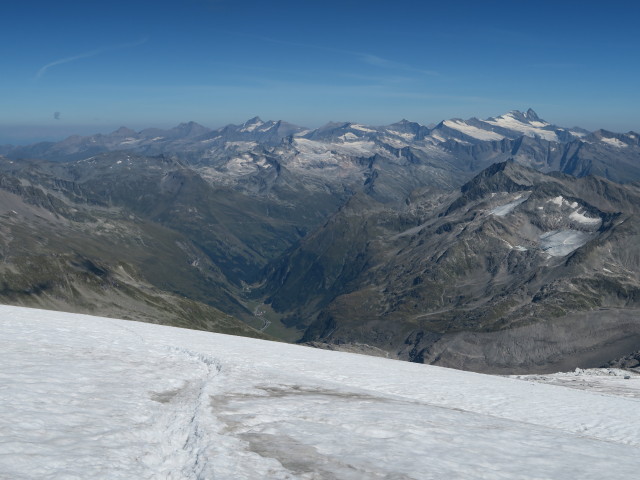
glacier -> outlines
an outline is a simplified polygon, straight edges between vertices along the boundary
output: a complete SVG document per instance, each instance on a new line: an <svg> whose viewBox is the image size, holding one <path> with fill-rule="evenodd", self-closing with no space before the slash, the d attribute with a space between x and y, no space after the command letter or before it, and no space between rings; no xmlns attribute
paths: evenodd
<svg viewBox="0 0 640 480"><path fill-rule="evenodd" d="M0 375L0 478L5 479L257 479L570 479L635 478L640 465L639 375L608 377L608 383L595 391L541 383L527 376L516 378L486 375L374 357L128 321L0 305L1 350ZM614 386L624 381L624 396Z"/></svg>

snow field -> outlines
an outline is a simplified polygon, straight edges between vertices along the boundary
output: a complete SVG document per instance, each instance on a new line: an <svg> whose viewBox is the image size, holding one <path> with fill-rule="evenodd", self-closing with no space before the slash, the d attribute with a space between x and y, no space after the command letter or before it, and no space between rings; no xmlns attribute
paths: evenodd
<svg viewBox="0 0 640 480"><path fill-rule="evenodd" d="M501 140L505 138L504 136L494 132L490 130L486 130L470 125L463 121L459 120L444 120L444 125L455 130L457 130L471 137L481 140L485 141L494 140Z"/></svg>
<svg viewBox="0 0 640 480"><path fill-rule="evenodd" d="M623 397L604 391L597 393L515 379L485 375L345 353L125 321L5 306L0 308L0 346L4 355L0 367L0 479L115 479L464 479L571 479L634 478L639 468L640 424L637 398Z"/></svg>
<svg viewBox="0 0 640 480"><path fill-rule="evenodd" d="M624 148L629 146L625 143L616 138L614 138L602 137L600 140L605 143L617 148Z"/></svg>
<svg viewBox="0 0 640 480"><path fill-rule="evenodd" d="M555 142L559 141L557 135L554 131L545 129L551 125L543 122L533 121L524 123L515 118L511 112L493 119L484 120L485 123L496 126L519 132L530 137L539 137L546 140Z"/></svg>
<svg viewBox="0 0 640 480"><path fill-rule="evenodd" d="M593 236L593 234L576 230L567 229L565 230L554 230L540 235L540 245L543 251L552 256L557 257L565 256L581 247L589 241Z"/></svg>
<svg viewBox="0 0 640 480"><path fill-rule="evenodd" d="M525 192L525 195L518 195L515 200L504 205L499 206L491 210L489 213L493 215L500 216L505 216L510 213L519 205L525 202L529 198L530 192Z"/></svg>

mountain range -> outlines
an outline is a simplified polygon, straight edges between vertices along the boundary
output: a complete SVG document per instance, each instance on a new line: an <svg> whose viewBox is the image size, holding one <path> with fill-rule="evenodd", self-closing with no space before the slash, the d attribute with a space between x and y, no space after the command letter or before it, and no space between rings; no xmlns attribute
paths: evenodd
<svg viewBox="0 0 640 480"><path fill-rule="evenodd" d="M593 131L549 124L530 109L485 119L450 119L429 127L405 120L380 128L345 121L310 130L281 121L253 120L212 130L192 122L167 130L149 129L138 132L123 127L108 135L74 136L56 143L0 147L0 244L3 303L115 316L381 354L414 361L481 371L544 371L569 366L594 366L632 356L640 347L638 312L640 277L638 216L640 205L640 135Z"/></svg>

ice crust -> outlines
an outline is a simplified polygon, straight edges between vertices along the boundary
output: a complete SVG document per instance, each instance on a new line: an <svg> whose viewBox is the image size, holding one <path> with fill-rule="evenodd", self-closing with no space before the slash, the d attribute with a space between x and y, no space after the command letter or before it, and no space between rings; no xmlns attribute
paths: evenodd
<svg viewBox="0 0 640 480"><path fill-rule="evenodd" d="M543 251L554 257L558 257L565 256L587 243L593 236L593 234L576 230L568 229L566 230L556 230L547 232L540 236L540 245Z"/></svg>
<svg viewBox="0 0 640 480"><path fill-rule="evenodd" d="M635 478L640 465L640 422L637 399L602 391L595 393L540 383L264 341L125 321L6 306L0 308L0 349L0 477L14 480L67 478L150 479L445 479L570 479ZM638 379L614 378L628 386L638 385Z"/></svg>
<svg viewBox="0 0 640 480"><path fill-rule="evenodd" d="M629 146L616 138L610 137L612 138L605 137L601 137L601 141L610 145L614 147L620 148L624 148Z"/></svg>
<svg viewBox="0 0 640 480"><path fill-rule="evenodd" d="M530 193L528 191L526 195L522 196L518 196L515 200L504 205L499 206L491 210L489 213L498 216L505 216L510 213L519 205L525 202L528 198Z"/></svg>
<svg viewBox="0 0 640 480"><path fill-rule="evenodd" d="M545 129L545 127L549 127L549 124L537 121L532 121L525 123L515 118L513 114L509 113L494 119L484 120L488 124L520 132L531 137L538 137L550 141L558 141L558 137L554 131Z"/></svg>
<svg viewBox="0 0 640 480"><path fill-rule="evenodd" d="M481 140L500 140L504 139L504 136L490 130L486 130L470 125L463 121L459 120L448 120L444 121L444 125L455 130L457 130L471 137Z"/></svg>

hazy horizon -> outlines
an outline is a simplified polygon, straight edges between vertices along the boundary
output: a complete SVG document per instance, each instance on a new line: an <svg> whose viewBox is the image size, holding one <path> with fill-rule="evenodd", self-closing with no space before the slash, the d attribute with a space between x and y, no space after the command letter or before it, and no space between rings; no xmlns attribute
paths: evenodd
<svg viewBox="0 0 640 480"><path fill-rule="evenodd" d="M122 127L129 128L137 132L151 128L170 129L184 123L194 122L211 129L216 129L232 124L239 125L254 117L258 116L264 121L272 120L276 121L281 120L306 128L317 128L331 122L347 122L365 124L369 126L382 126L389 125L404 119L425 125L436 124L441 121L450 119L455 117L445 117L428 121L418 121L414 119L403 117L385 122L371 123L363 122L356 119L328 119L323 122L308 124L293 121L286 118L267 118L260 115L254 115L243 119L219 123L212 123L203 121L187 120L182 120L172 123L162 122L145 125L137 123L127 124L127 123L103 125L22 125L6 126L0 125L0 145L26 145L41 142L57 142L74 135L87 136L98 134L107 135ZM550 120L540 113L536 112L544 120L562 127L580 127L592 131L599 129L609 130L618 133L625 133L632 130L621 130L601 125L591 127L585 126L594 123L586 120L581 124L570 125ZM491 116L503 115L509 111L498 112ZM511 109L525 112L527 108ZM464 119L473 117L486 118L473 115Z"/></svg>

